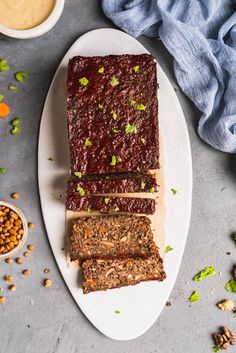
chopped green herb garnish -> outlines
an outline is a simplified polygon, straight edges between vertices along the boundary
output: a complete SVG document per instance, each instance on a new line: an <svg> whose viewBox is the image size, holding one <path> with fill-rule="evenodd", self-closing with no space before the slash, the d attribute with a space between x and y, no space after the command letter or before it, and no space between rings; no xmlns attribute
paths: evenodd
<svg viewBox="0 0 236 353"><path fill-rule="evenodd" d="M111 166L115 166L117 162L117 159L115 155L112 155L112 156L110 164Z"/></svg>
<svg viewBox="0 0 236 353"><path fill-rule="evenodd" d="M21 128L19 124L17 125L15 125L11 130L11 134L14 135L19 135L21 132Z"/></svg>
<svg viewBox="0 0 236 353"><path fill-rule="evenodd" d="M8 87L8 91L9 90L12 92L18 92L18 87L12 84L11 83Z"/></svg>
<svg viewBox="0 0 236 353"><path fill-rule="evenodd" d="M146 108L146 106L141 103L137 105L136 109L140 111L147 109Z"/></svg>
<svg viewBox="0 0 236 353"><path fill-rule="evenodd" d="M110 199L109 197L105 197L104 199L104 203L107 205L109 203Z"/></svg>
<svg viewBox="0 0 236 353"><path fill-rule="evenodd" d="M168 245L167 247L166 245L165 253L167 253L174 250L173 249L172 247Z"/></svg>
<svg viewBox="0 0 236 353"><path fill-rule="evenodd" d="M142 181L141 184L141 190L144 190L145 188L146 183Z"/></svg>
<svg viewBox="0 0 236 353"><path fill-rule="evenodd" d="M199 300L200 299L200 295L198 291L194 291L190 296L189 298L189 302L194 302Z"/></svg>
<svg viewBox="0 0 236 353"><path fill-rule="evenodd" d="M155 193L155 188L153 186L150 190L150 193Z"/></svg>
<svg viewBox="0 0 236 353"><path fill-rule="evenodd" d="M22 71L18 71L15 75L15 79L20 82L23 83L23 82L25 78L28 79L29 77L29 76L26 72Z"/></svg>
<svg viewBox="0 0 236 353"><path fill-rule="evenodd" d="M83 197L85 195L85 191L78 183L77 187L77 191L78 191L80 196Z"/></svg>
<svg viewBox="0 0 236 353"><path fill-rule="evenodd" d="M139 66L137 65L133 67L134 72L138 72L139 70Z"/></svg>
<svg viewBox="0 0 236 353"><path fill-rule="evenodd" d="M10 67L6 65L7 61L8 60L0 59L0 72L8 71L10 68Z"/></svg>
<svg viewBox="0 0 236 353"><path fill-rule="evenodd" d="M137 127L135 125L127 124L125 128L125 133L128 134L137 133Z"/></svg>
<svg viewBox="0 0 236 353"><path fill-rule="evenodd" d="M80 84L84 86L88 85L89 81L86 77L83 77L79 79Z"/></svg>
<svg viewBox="0 0 236 353"><path fill-rule="evenodd" d="M232 279L228 282L227 282L224 288L229 292L236 293L236 280Z"/></svg>
<svg viewBox="0 0 236 353"><path fill-rule="evenodd" d="M104 73L104 67L100 67L98 70L98 73Z"/></svg>
<svg viewBox="0 0 236 353"><path fill-rule="evenodd" d="M213 352L217 353L218 352L220 351L220 347L218 346L216 346L212 348Z"/></svg>
<svg viewBox="0 0 236 353"><path fill-rule="evenodd" d="M234 240L236 244L236 232L232 233L231 236L232 240Z"/></svg>
<svg viewBox="0 0 236 353"><path fill-rule="evenodd" d="M50 157L49 156L48 161L53 161L53 159L54 158Z"/></svg>
<svg viewBox="0 0 236 353"><path fill-rule="evenodd" d="M120 310L115 310L114 313L116 314L120 314Z"/></svg>
<svg viewBox="0 0 236 353"><path fill-rule="evenodd" d="M99 103L98 106L99 109L103 109L103 105Z"/></svg>
<svg viewBox="0 0 236 353"><path fill-rule="evenodd" d="M19 118L15 118L11 123L12 126L17 126L21 124L21 119Z"/></svg>
<svg viewBox="0 0 236 353"><path fill-rule="evenodd" d="M118 77L117 79L115 76L112 76L111 83L112 86L114 87L118 85L119 83Z"/></svg>
<svg viewBox="0 0 236 353"><path fill-rule="evenodd" d="M173 195L176 195L177 194L177 190L173 188L171 188L171 191Z"/></svg>
<svg viewBox="0 0 236 353"><path fill-rule="evenodd" d="M214 275L216 274L214 267L207 267L201 271L193 277L193 280L196 281L201 281L201 280Z"/></svg>
<svg viewBox="0 0 236 353"><path fill-rule="evenodd" d="M90 213L91 211L91 209L89 208L87 208L87 212Z"/></svg>
<svg viewBox="0 0 236 353"><path fill-rule="evenodd" d="M117 115L115 111L111 111L112 118L115 120L117 119Z"/></svg>
<svg viewBox="0 0 236 353"><path fill-rule="evenodd" d="M140 168L139 166L135 169L139 172L140 172Z"/></svg>
<svg viewBox="0 0 236 353"><path fill-rule="evenodd" d="M86 138L84 144L85 147L89 147L92 146L92 143L89 138Z"/></svg>
<svg viewBox="0 0 236 353"><path fill-rule="evenodd" d="M75 176L78 176L76 177L81 178L82 177L82 173L80 172L74 172Z"/></svg>
<svg viewBox="0 0 236 353"><path fill-rule="evenodd" d="M147 143L146 142L145 138L142 138L140 139L143 144Z"/></svg>
<svg viewBox="0 0 236 353"><path fill-rule="evenodd" d="M4 95L0 93L0 102L4 99Z"/></svg>
<svg viewBox="0 0 236 353"><path fill-rule="evenodd" d="M112 128L112 132L115 133L119 133L121 131L115 128Z"/></svg>
<svg viewBox="0 0 236 353"><path fill-rule="evenodd" d="M130 106L134 106L136 103L136 101L134 100L130 100Z"/></svg>
<svg viewBox="0 0 236 353"><path fill-rule="evenodd" d="M0 168L0 174L6 174L7 173L7 169L3 168Z"/></svg>
<svg viewBox="0 0 236 353"><path fill-rule="evenodd" d="M113 210L116 212L120 211L119 210L119 207L117 207Z"/></svg>

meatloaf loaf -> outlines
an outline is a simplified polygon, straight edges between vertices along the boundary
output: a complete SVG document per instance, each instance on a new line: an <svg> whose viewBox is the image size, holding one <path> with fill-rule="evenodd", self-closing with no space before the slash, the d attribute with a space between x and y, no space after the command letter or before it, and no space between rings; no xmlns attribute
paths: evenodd
<svg viewBox="0 0 236 353"><path fill-rule="evenodd" d="M80 178L73 178L68 181L67 194L69 195L78 194L81 189L82 188L86 196L90 194L125 193L148 192L157 192L157 187L155 175L131 174L126 175L119 175L110 177L96 178L92 177Z"/></svg>
<svg viewBox="0 0 236 353"><path fill-rule="evenodd" d="M167 277L163 268L163 262L157 251L147 258L110 259L91 259L84 261L82 265L83 275L83 293L86 294L92 291L105 290L125 286L134 285L142 281L146 281L155 280L162 281Z"/></svg>
<svg viewBox="0 0 236 353"><path fill-rule="evenodd" d="M159 168L158 116L157 93L156 62L150 54L140 54L142 55L98 56L89 57L77 56L69 60L67 86L67 108L68 132L71 160L71 172L80 172L84 175L106 173L128 172L140 169L144 171Z"/></svg>
<svg viewBox="0 0 236 353"><path fill-rule="evenodd" d="M151 228L151 221L146 216L122 215L111 215L107 216L80 217L73 223L72 230L70 253L71 260L77 260L82 261L91 258L101 258L124 257L136 256L147 257L155 248L155 244L153 240L153 234Z"/></svg>
<svg viewBox="0 0 236 353"><path fill-rule="evenodd" d="M155 214L155 200L150 198L121 197L105 196L98 196L92 195L88 196L72 195L67 196L66 206L67 210L76 211L89 211L107 212L111 211L116 212L134 213L141 214Z"/></svg>

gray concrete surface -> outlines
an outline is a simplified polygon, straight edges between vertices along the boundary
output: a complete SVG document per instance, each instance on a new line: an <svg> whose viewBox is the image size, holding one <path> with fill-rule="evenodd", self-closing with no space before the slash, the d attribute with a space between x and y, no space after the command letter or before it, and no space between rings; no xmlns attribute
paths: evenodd
<svg viewBox="0 0 236 353"><path fill-rule="evenodd" d="M16 137L9 134L10 127L9 119L0 122L0 166L9 169L8 175L0 175L0 198L10 200L11 192L18 192L23 196L17 203L36 226L29 236L29 241L36 245L36 252L22 265L14 264L10 266L1 261L0 268L0 287L4 288L7 303L0 306L0 353L104 353L109 352L118 353L160 353L202 353L211 352L213 344L211 334L224 324L235 329L235 320L232 313L223 312L216 308L216 302L226 297L236 298L234 294L229 295L224 289L224 285L230 277L230 272L234 263L235 245L230 239L230 232L236 229L236 190L235 185L236 157L225 154L212 149L201 141L196 134L196 125L200 114L193 105L181 92L174 77L171 58L160 41L155 39L139 38L145 47L157 58L176 90L185 114L191 140L194 182L192 217L188 240L178 278L170 298L171 306L165 307L160 317L148 332L136 340L125 342L112 341L98 332L82 314L69 293L58 270L49 246L40 209L37 185L37 147L40 118L43 105L51 80L60 61L73 42L82 34L92 29L114 26L103 14L98 0L68 0L61 18L55 28L40 38L31 40L23 41L0 37L0 57L8 59L13 70L0 75L0 91L6 95L6 100L12 105L12 118L17 115L23 119L22 134ZM22 69L30 73L30 78L16 95L5 88L13 81L12 73ZM217 275L198 284L190 280L198 270L210 265L216 266ZM53 289L47 290L42 285L44 267L49 267L54 284ZM9 292L3 278L4 274L12 274L17 288L16 292ZM192 290L200 290L202 300L189 306L188 297ZM29 268L33 271L31 277L25 278L21 275L22 268ZM229 352L236 351L231 348Z"/></svg>

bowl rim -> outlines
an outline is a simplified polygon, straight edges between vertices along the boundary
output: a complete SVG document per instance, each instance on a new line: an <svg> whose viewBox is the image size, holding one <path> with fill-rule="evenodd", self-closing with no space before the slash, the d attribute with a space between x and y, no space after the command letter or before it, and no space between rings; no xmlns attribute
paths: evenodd
<svg viewBox="0 0 236 353"><path fill-rule="evenodd" d="M3 254L0 254L0 259L5 259L14 255L22 248L26 241L28 234L28 224L26 219L24 215L20 209L16 206L8 201L0 200L0 206L5 206L9 208L15 212L16 213L17 213L20 218L22 222L24 233L22 238L18 245L14 248L8 252Z"/></svg>
<svg viewBox="0 0 236 353"><path fill-rule="evenodd" d="M55 26L61 15L64 7L65 1L66 0L55 0L55 4L53 9L50 15L41 23L35 27L28 29L22 30L12 29L6 26L0 24L0 33L13 38L22 39L27 39L37 37L47 32Z"/></svg>

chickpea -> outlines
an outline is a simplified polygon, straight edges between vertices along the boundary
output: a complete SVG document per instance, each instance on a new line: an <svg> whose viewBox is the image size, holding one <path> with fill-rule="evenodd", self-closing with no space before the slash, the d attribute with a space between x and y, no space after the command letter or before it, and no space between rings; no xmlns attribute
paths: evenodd
<svg viewBox="0 0 236 353"><path fill-rule="evenodd" d="M18 193L14 193L11 195L13 199L17 200L20 199L20 194Z"/></svg>

